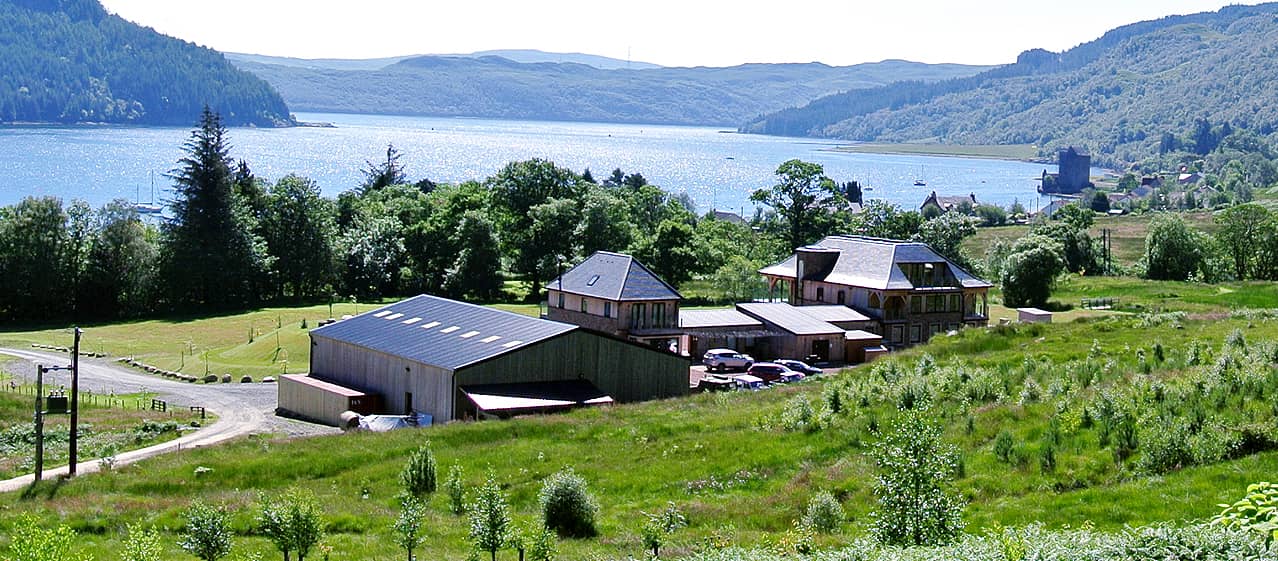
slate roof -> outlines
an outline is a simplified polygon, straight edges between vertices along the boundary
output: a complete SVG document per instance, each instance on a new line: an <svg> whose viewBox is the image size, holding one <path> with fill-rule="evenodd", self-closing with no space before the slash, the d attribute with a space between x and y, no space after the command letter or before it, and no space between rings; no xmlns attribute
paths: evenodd
<svg viewBox="0 0 1278 561"><path fill-rule="evenodd" d="M312 330L312 337L324 337L446 369L455 370L529 346L577 330L577 326L528 316L428 295L421 295Z"/></svg>
<svg viewBox="0 0 1278 561"><path fill-rule="evenodd" d="M822 280L829 283L877 289L914 289L906 274L896 265L904 263L946 263L963 288L991 287L991 284L972 275L936 252L924 243L899 241L865 237L836 235L826 237L813 246L838 251L839 255L832 269ZM792 279L796 277L797 254L792 254L788 259L758 271L762 274Z"/></svg>
<svg viewBox="0 0 1278 561"><path fill-rule="evenodd" d="M961 204L965 202L975 205L978 203L974 194L950 196L951 195L939 195L933 190L919 208L927 207L930 202L945 210L950 210L958 208Z"/></svg>
<svg viewBox="0 0 1278 561"><path fill-rule="evenodd" d="M680 310L679 321L679 327L683 329L711 328L716 327L745 327L756 328L764 326L762 322L735 309L716 309L712 310Z"/></svg>
<svg viewBox="0 0 1278 561"><path fill-rule="evenodd" d="M615 301L634 301L683 299L678 292L649 269L631 256L624 254L599 251L548 284L546 289Z"/></svg>
<svg viewBox="0 0 1278 561"><path fill-rule="evenodd" d="M845 330L827 322L808 315L802 308L793 306L787 303L759 302L737 304L738 310L763 322L774 325L783 330L796 335L811 335L844 334Z"/></svg>
<svg viewBox="0 0 1278 561"><path fill-rule="evenodd" d="M869 317L845 305L810 305L802 307L803 312L816 319L832 323L851 322L859 322L870 321Z"/></svg>

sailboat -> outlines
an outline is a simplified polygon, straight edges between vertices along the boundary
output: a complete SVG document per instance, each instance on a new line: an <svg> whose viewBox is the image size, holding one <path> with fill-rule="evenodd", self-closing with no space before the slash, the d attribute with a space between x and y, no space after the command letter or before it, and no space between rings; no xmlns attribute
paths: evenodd
<svg viewBox="0 0 1278 561"><path fill-rule="evenodd" d="M926 181L922 178L923 174L923 170L921 165L919 175L917 179L913 183L914 186L925 186L927 185Z"/></svg>
<svg viewBox="0 0 1278 561"><path fill-rule="evenodd" d="M154 171L151 174L151 196L150 201L146 203L140 202L139 197L135 196L135 210L140 214L150 215L161 214L163 211L163 205L155 203L154 198L155 193L154 178Z"/></svg>

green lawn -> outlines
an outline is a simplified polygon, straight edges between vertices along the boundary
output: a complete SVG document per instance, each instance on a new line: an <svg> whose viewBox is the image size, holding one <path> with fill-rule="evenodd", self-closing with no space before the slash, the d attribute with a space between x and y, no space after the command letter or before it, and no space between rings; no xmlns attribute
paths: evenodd
<svg viewBox="0 0 1278 561"><path fill-rule="evenodd" d="M1129 267L1143 257L1148 225L1155 214L1148 213L1139 215L1129 215L1113 217L1099 215L1089 233L1094 240L1101 240L1102 230L1110 230L1112 254L1116 262ZM986 250L997 238L1013 243L1028 233L1029 225L1010 225L998 227L979 228L976 235L964 240L963 249L976 260L984 259ZM1209 233L1216 231L1211 212L1206 211L1180 214L1192 228Z"/></svg>
<svg viewBox="0 0 1278 561"><path fill-rule="evenodd" d="M490 472L509 494L519 524L533 524L541 479L568 465L587 478L601 505L599 538L561 542L560 559L617 558L643 555L638 532L646 516L674 502L692 523L674 536L664 555L677 558L716 536L748 546L774 541L796 521L810 496L818 489L832 489L850 516L839 533L817 538L821 547L833 547L863 536L874 503L871 447L905 395L927 395L948 439L962 450L964 470L955 488L971 501L965 516L973 533L993 524L1020 525L1038 521L1052 528L1090 524L1110 531L1130 524L1203 519L1240 494L1247 483L1271 478L1278 468L1278 452L1264 445L1238 459L1191 464L1156 475L1139 470L1143 450L1116 462L1113 445L1101 446L1099 417L1080 422L1104 394L1129 395L1151 412L1184 406L1206 408L1208 419L1272 428L1277 413L1270 394L1278 379L1269 357L1278 326L1267 314L1232 317L1234 308L1278 308L1278 290L1259 283L1206 286L1121 279L1070 279L1063 282L1057 297L1064 305L1081 296L1119 295L1131 309L1184 309L1188 316L1154 316L1117 312L1049 325L966 330L872 365L765 392L706 395L502 422L462 423L392 434L352 434L296 440L257 436L216 447L187 451L39 490L34 498L0 497L0 536L16 514L29 511L48 523L59 520L81 532L80 540L102 560L116 559L123 524L136 521L162 528L168 553L175 555L180 512L195 498L227 505L233 511L238 547L272 556L269 544L251 531L256 495L298 485L315 493L323 505L334 558L397 559L403 556L389 545L399 473L410 451L430 439L444 474L450 465L461 464L472 487ZM448 513L445 496L432 496L424 558L465 559L465 521ZM823 410L836 393L844 407L807 431L792 424L800 399ZM992 441L1003 430L1014 436L1019 460L1010 464L994 456ZM1040 463L1048 433L1057 435L1052 469ZM1212 384L1239 379L1237 388ZM1239 357L1215 367L1225 355ZM239 323L230 317L208 322Z"/></svg>

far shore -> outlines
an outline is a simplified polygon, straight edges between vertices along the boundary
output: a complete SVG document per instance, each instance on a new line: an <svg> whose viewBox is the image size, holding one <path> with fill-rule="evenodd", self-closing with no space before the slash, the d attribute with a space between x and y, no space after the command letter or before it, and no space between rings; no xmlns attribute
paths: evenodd
<svg viewBox="0 0 1278 561"><path fill-rule="evenodd" d="M1031 145L969 145L894 143L860 143L834 147L830 150L839 152L885 154L894 154L991 159L1015 161L1040 162L1037 146Z"/></svg>

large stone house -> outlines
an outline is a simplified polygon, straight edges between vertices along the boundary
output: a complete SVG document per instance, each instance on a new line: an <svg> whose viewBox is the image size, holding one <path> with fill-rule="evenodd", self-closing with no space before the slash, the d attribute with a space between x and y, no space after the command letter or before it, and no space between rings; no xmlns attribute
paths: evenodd
<svg viewBox="0 0 1278 561"><path fill-rule="evenodd" d="M974 193L964 196L938 196L937 192L933 190L920 206L920 212L927 213L929 208L935 208L933 212L940 213L958 210L966 203L974 208L978 203Z"/></svg>
<svg viewBox="0 0 1278 561"><path fill-rule="evenodd" d="M681 333L679 329L679 309L682 295L632 256L600 250L547 284L547 318L580 326L616 337L656 345L666 344L676 341Z"/></svg>
<svg viewBox="0 0 1278 561"><path fill-rule="evenodd" d="M864 237L835 235L827 237L812 245L799 248L788 259L758 271L767 278L772 299L785 301L795 306L840 305L851 307L871 319L870 330L882 336L884 345L902 347L924 342L933 335L964 326L984 326L988 324L988 292L991 284L972 275L925 244Z"/></svg>

